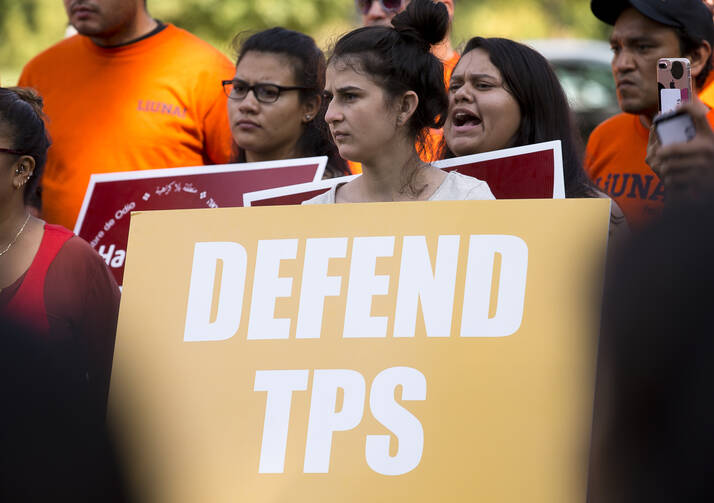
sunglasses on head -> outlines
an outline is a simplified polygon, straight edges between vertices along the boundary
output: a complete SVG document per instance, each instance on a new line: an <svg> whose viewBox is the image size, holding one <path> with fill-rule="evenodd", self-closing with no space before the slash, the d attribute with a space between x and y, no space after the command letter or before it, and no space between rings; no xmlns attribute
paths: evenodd
<svg viewBox="0 0 714 503"><path fill-rule="evenodd" d="M361 14L366 15L369 11L374 1L378 1L381 6L383 10L391 13L395 13L401 10L406 0L355 0L357 9Z"/></svg>

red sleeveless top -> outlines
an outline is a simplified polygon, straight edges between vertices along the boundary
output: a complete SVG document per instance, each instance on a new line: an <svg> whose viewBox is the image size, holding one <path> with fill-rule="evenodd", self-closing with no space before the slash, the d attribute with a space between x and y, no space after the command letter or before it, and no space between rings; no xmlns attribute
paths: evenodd
<svg viewBox="0 0 714 503"><path fill-rule="evenodd" d="M49 324L46 312L44 291L45 281L49 267L64 244L73 236L72 232L61 226L49 224L45 224L43 237L39 249L18 290L5 308L5 315L17 320L21 320L22 324L39 334L49 334Z"/></svg>

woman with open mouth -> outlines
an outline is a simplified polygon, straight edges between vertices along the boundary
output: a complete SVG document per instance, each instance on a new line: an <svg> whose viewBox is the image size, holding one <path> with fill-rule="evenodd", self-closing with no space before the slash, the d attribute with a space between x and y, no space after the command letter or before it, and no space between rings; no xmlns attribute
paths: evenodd
<svg viewBox="0 0 714 503"><path fill-rule="evenodd" d="M524 45L507 39L474 37L467 44L452 74L449 86L449 108L444 128L443 158L468 155L556 140L561 140L565 190L566 197L608 197L590 183L583 169L583 149L565 93L547 60L536 51ZM622 211L613 200L611 214L610 234L619 240L630 234Z"/></svg>
<svg viewBox="0 0 714 503"><path fill-rule="evenodd" d="M325 94L329 104L325 118L341 156L348 160L362 163L362 175L306 202L310 204L351 202L374 202L426 200L494 199L486 182L454 172L448 174L420 159L418 148L422 150L429 128L441 128L446 115L448 100L443 79L443 66L430 52L430 47L444 39L448 26L448 14L444 5L427 0L412 0L406 10L392 18L392 27L370 26L352 31L338 41L328 63Z"/></svg>

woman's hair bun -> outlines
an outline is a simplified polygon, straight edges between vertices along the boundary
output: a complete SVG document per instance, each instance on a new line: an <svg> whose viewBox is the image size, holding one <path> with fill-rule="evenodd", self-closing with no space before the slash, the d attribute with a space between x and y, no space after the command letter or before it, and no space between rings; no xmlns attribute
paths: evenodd
<svg viewBox="0 0 714 503"><path fill-rule="evenodd" d="M449 22L449 17L447 8L443 3L430 0L411 0L407 8L392 19L392 24L397 31L404 36L415 39L430 46L440 43L444 39L448 32Z"/></svg>
<svg viewBox="0 0 714 503"><path fill-rule="evenodd" d="M34 112L38 117L43 118L44 116L43 109L44 103L42 97L33 89L25 87L11 87L7 89L15 93L19 99L31 106Z"/></svg>

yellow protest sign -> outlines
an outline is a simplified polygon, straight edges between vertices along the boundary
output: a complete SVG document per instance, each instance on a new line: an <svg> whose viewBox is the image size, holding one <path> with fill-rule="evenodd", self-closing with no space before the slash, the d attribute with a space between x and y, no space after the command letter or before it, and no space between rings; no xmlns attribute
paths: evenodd
<svg viewBox="0 0 714 503"><path fill-rule="evenodd" d="M161 211L133 214L113 370L110 409L120 423L133 484L153 501L179 502L450 501L584 501L587 454L592 407L598 300L608 230L609 200L474 201Z"/></svg>

